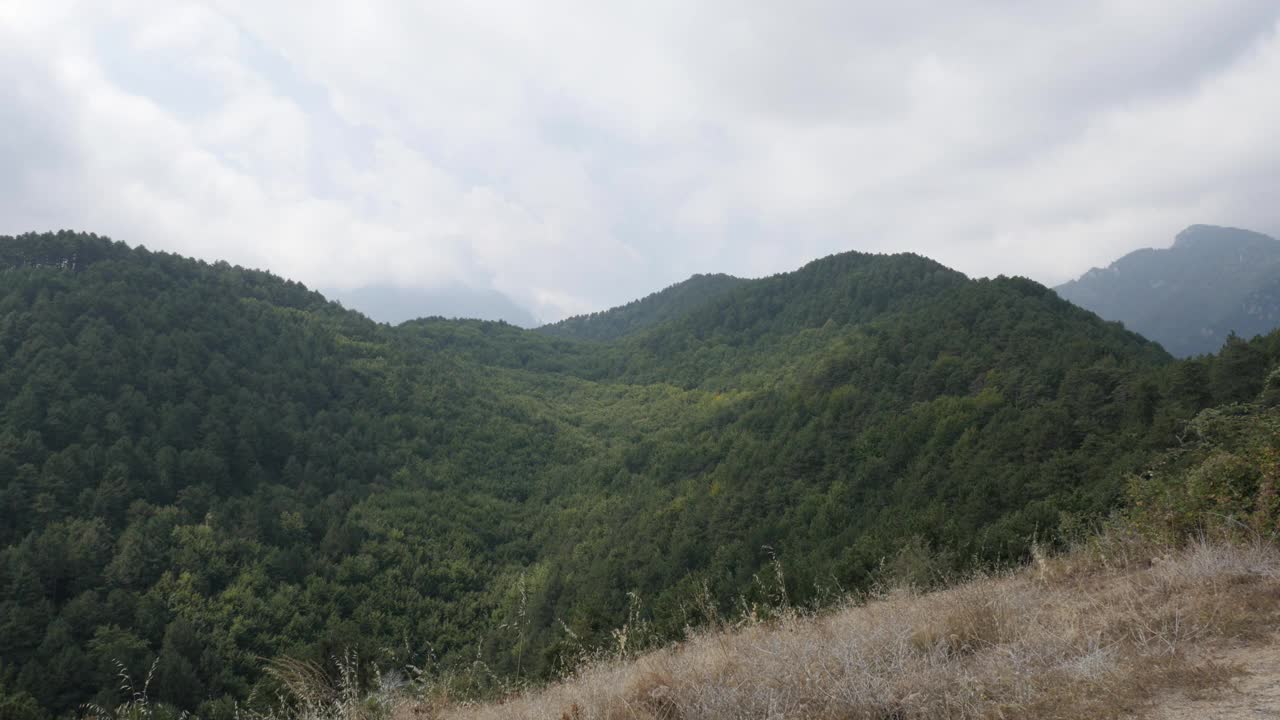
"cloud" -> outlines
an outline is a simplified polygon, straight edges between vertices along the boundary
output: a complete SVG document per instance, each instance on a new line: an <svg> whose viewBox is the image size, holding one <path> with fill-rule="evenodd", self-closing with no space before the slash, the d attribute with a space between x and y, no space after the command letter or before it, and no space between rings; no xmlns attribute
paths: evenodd
<svg viewBox="0 0 1280 720"><path fill-rule="evenodd" d="M137 243L258 266L320 286L474 287L504 292L547 319L624 302L699 271L756 275L791 269L816 256L849 249L923 252L971 274L1017 273L1056 283L1138 246L1167 245L1182 226L1204 221L1280 231L1280 150L1271 139L1280 111L1280 9L1268 0L1156 0L1002 3L729 2L616 4L583 0L442 2L164 2L141 0L109 4L23 0L0 7L0 92L4 90L0 233L71 225Z"/></svg>

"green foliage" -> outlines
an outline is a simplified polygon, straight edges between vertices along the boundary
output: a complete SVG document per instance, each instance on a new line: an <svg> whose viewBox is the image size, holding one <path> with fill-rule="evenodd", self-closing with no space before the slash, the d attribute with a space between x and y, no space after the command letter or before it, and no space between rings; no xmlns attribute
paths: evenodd
<svg viewBox="0 0 1280 720"><path fill-rule="evenodd" d="M63 233L0 239L0 682L0 702L34 702L61 717L85 703L129 708L118 678L147 676L151 707L228 718L236 702L265 702L280 690L261 660L288 657L312 669L353 653L370 665L465 671L476 689L549 676L589 650L615 644L614 627L642 628L647 642L676 637L690 624L784 596L799 605L874 582L889 568L923 582L970 565L1016 561L1063 520L1106 514L1123 498L1123 479L1172 444L1203 408L1260 392L1280 353L1277 337L1235 344L1221 357L1174 364L1159 348L1021 278L974 281L918 256L837 255L762 281L714 279L592 319L592 330L555 337L494 322L427 320L382 327L270 274L134 249L95 236ZM1205 482L1258 493L1266 485L1225 455Z"/></svg>
<svg viewBox="0 0 1280 720"><path fill-rule="evenodd" d="M608 311L573 317L538 328L539 332L556 337L586 340L614 340L669 319L681 316L747 281L724 274L697 275L646 297Z"/></svg>
<svg viewBox="0 0 1280 720"><path fill-rule="evenodd" d="M1240 404L1206 410L1188 422L1182 444L1166 454L1148 470L1132 478L1128 489L1130 512L1138 528L1165 541L1180 543L1203 533L1274 539L1280 528L1280 409L1249 404Z"/></svg>
<svg viewBox="0 0 1280 720"><path fill-rule="evenodd" d="M7 720L45 720L48 716L33 697L27 693L21 691L14 693L6 692L4 687L0 685L0 718Z"/></svg>

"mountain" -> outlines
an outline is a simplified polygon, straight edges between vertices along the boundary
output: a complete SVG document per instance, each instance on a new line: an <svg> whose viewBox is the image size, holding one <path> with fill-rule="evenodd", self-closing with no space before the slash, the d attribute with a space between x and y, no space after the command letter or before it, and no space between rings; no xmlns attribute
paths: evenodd
<svg viewBox="0 0 1280 720"><path fill-rule="evenodd" d="M516 326L530 328L539 324L530 312L505 295L493 290L483 290L461 286L431 289L384 286L380 285L341 290L324 290L328 297L362 313L376 321L396 325L409 320L426 317L464 318L507 322Z"/></svg>
<svg viewBox="0 0 1280 720"><path fill-rule="evenodd" d="M1103 269L1093 269L1078 279L1056 288L1062 297L1159 342L1174 355L1184 357L1216 351L1232 332L1249 337L1280 327L1280 241L1252 231L1195 224L1179 234L1171 248L1137 250Z"/></svg>
<svg viewBox="0 0 1280 720"><path fill-rule="evenodd" d="M619 338L644 328L681 315L711 299L722 295L747 281L724 274L703 275L699 274L649 296L606 311L573 317L538 328L539 332L559 337L593 340L610 340Z"/></svg>
<svg viewBox="0 0 1280 720"><path fill-rule="evenodd" d="M1235 305L1217 324L1217 328L1225 328L1245 338L1268 333L1280 326L1280 277L1276 277L1250 293ZM1219 336L1223 334L1220 329L1215 334Z"/></svg>
<svg viewBox="0 0 1280 720"><path fill-rule="evenodd" d="M1159 347L1023 278L972 280L921 256L842 253L772 277L740 282L611 340L565 339L500 323L432 318L385 326L271 274L153 252L89 234L0 237L0 703L31 703L62 717L88 701L109 707L123 701L121 670L157 702L209 718L229 718L278 696L280 676L263 670L271 659L323 662L349 654L382 667L416 666L467 678L473 693L565 672L584 654L618 641L612 630L628 623L656 639L679 638L688 626L772 599L780 589L759 582L781 562L789 601L806 606L874 583L885 561L906 544L931 553L946 572L1018 560L1059 528L1106 515L1122 500L1127 476L1177 440L1187 420L1205 407L1255 397L1280 354L1280 338L1230 341L1219 355L1177 363Z"/></svg>

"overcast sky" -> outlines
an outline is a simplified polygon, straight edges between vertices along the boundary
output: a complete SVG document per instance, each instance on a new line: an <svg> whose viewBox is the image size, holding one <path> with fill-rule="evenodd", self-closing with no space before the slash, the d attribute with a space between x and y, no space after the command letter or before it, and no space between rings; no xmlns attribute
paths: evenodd
<svg viewBox="0 0 1280 720"><path fill-rule="evenodd" d="M1169 245L1180 228L1199 221L1280 233L1280 4L1273 0L1001 0L971 1L495 0L122 1L0 0L0 233L67 228L93 231L135 244L264 268L318 287L461 285L504 292L545 320L625 302L701 271L756 276L794 268L815 257L844 250L921 252L972 275L1019 274L1053 285L1137 247Z"/></svg>

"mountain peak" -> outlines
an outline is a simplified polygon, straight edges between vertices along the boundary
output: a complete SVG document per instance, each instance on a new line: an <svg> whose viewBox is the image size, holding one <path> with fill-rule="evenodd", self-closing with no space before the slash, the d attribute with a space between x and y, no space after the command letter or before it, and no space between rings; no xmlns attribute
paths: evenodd
<svg viewBox="0 0 1280 720"><path fill-rule="evenodd" d="M1207 248L1211 245L1220 246L1224 244L1246 245L1265 244L1276 244L1278 241L1271 237L1261 233L1238 228L1199 224L1189 226L1178 234L1172 247L1176 249L1188 249Z"/></svg>
<svg viewBox="0 0 1280 720"><path fill-rule="evenodd" d="M689 278L645 297L605 311L572 317L540 327L539 331L552 336L597 340L612 340L686 313L708 301L719 297L748 281L725 274L695 274Z"/></svg>
<svg viewBox="0 0 1280 720"><path fill-rule="evenodd" d="M1276 326L1270 319L1280 315L1280 308L1273 307L1274 288L1280 279L1280 241L1258 232L1236 228L1199 224L1190 226L1177 235L1171 248L1138 250L1120 258L1104 269L1095 269L1057 289L1060 296L1158 341L1175 355L1188 356L1216 351L1231 331L1251 333L1265 332Z"/></svg>

